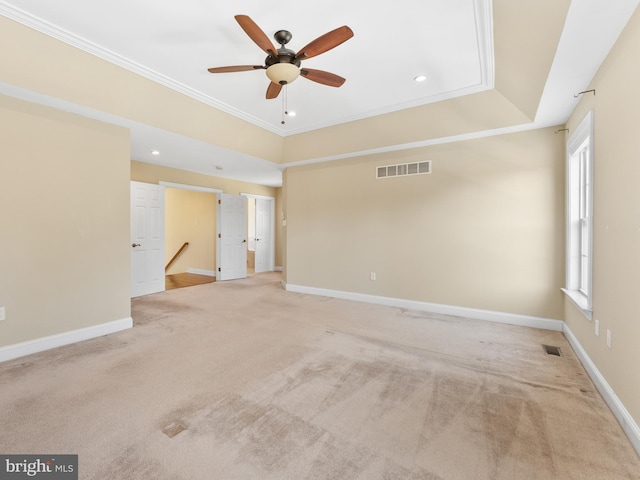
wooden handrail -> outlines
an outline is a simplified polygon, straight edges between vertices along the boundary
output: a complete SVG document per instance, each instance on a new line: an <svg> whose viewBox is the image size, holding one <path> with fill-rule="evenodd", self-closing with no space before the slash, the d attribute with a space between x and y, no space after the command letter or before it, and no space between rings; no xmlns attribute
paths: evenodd
<svg viewBox="0 0 640 480"><path fill-rule="evenodd" d="M177 258L184 250L190 244L187 242L185 242L176 253L173 257L167 264L165 268L165 271L167 271L172 264Z"/></svg>

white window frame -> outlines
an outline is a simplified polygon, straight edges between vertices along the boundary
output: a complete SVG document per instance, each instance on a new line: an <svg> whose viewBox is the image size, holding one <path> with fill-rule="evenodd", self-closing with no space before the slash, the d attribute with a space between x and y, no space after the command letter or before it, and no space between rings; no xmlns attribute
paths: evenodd
<svg viewBox="0 0 640 480"><path fill-rule="evenodd" d="M567 195L566 202L567 206L566 219L566 287L563 291L583 313L587 319L592 320L593 272L593 175L594 168L593 115L592 109L587 114L574 133L570 136L567 146Z"/></svg>

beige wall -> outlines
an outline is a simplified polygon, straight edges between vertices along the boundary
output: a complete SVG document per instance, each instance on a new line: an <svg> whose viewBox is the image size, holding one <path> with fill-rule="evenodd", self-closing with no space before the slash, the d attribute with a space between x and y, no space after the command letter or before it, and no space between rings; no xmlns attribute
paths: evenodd
<svg viewBox="0 0 640 480"><path fill-rule="evenodd" d="M223 190L223 192L233 194L246 193L274 198L276 202L275 207L276 222L275 241L275 266L282 266L283 237L282 230L278 225L282 223L278 221L282 209L280 195L281 188L271 187L206 175L139 162L131 161L131 180L156 184L162 181L167 182Z"/></svg>
<svg viewBox="0 0 640 480"><path fill-rule="evenodd" d="M564 280L564 140L553 128L422 148L415 150L287 169L285 178L286 246L286 283L291 284L557 319L563 317L563 300L560 290ZM427 175L375 180L375 166L431 160L434 173ZM377 281L369 280L369 272L377 272Z"/></svg>
<svg viewBox="0 0 640 480"><path fill-rule="evenodd" d="M188 247L179 255L171 266L166 272L167 274L182 273L190 269L206 270L213 272L215 268L215 259L216 199L215 194L204 192L173 188L166 188L165 196L165 264L169 262L185 242L189 243Z"/></svg>
<svg viewBox="0 0 640 480"><path fill-rule="evenodd" d="M0 347L130 317L129 200L129 138L127 130L0 95L0 306L6 306L6 321L0 322Z"/></svg>
<svg viewBox="0 0 640 480"><path fill-rule="evenodd" d="M593 318L600 321L600 337L594 335L594 324L579 313L570 301L565 300L565 314L567 323L599 370L638 424L640 424L640 318L637 302L640 280L640 150L638 139L640 131L640 67L638 61L640 57L640 12L638 8L589 87L596 89L596 95L584 95L566 126L574 130L589 109L594 109L594 221ZM609 350L605 344L606 328L612 331L612 346Z"/></svg>

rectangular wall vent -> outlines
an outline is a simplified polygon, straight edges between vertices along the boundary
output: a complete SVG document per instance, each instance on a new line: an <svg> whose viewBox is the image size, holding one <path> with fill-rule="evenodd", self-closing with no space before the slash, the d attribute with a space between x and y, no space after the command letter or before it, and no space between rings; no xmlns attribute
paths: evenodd
<svg viewBox="0 0 640 480"><path fill-rule="evenodd" d="M431 161L420 162L383 166L376 167L376 178L378 179L414 175L431 174Z"/></svg>

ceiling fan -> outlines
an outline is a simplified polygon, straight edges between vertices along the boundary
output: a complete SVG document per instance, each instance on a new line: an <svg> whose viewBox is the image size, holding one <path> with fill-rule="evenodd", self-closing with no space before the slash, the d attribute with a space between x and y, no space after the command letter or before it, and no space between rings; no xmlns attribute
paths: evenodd
<svg viewBox="0 0 640 480"><path fill-rule="evenodd" d="M275 48L267 36L253 20L246 15L235 15L235 19L248 36L264 51L268 54L263 65L244 65L208 68L209 73L225 73L265 69L267 75L271 81L267 89L266 98L271 99L277 98L283 86L292 82L300 75L312 81L328 86L339 87L344 83L345 79L335 74L320 70L304 68L300 66L302 61L323 53L343 43L354 35L352 30L347 26L337 28L315 39L296 53L284 46L293 38L291 32L284 30L279 30L273 35L280 48Z"/></svg>

